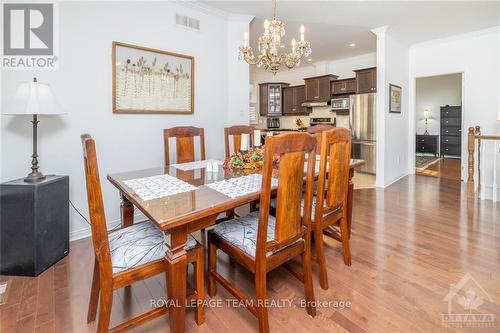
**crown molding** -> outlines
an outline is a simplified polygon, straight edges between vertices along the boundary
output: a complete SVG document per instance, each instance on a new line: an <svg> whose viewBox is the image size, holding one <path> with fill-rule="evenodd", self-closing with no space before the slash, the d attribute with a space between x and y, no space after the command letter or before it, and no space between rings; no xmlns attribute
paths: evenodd
<svg viewBox="0 0 500 333"><path fill-rule="evenodd" d="M209 15L225 19L229 21L238 22L243 22L249 24L255 17L251 15L240 14L236 14L225 11L200 2L196 0L181 0L179 1L175 1L175 3L187 8L199 11Z"/></svg>
<svg viewBox="0 0 500 333"><path fill-rule="evenodd" d="M226 19L233 14L230 13L211 6L207 5L196 0L182 0L178 1L174 1L174 3L182 6L202 12L206 14Z"/></svg>
<svg viewBox="0 0 500 333"><path fill-rule="evenodd" d="M252 15L238 14L229 14L227 18L229 20L227 21L241 22L249 24L249 23L256 17Z"/></svg>
<svg viewBox="0 0 500 333"><path fill-rule="evenodd" d="M371 28L371 32L375 34L376 35L382 34L386 33L388 29L388 25L386 25L384 26L379 27L372 29Z"/></svg>
<svg viewBox="0 0 500 333"><path fill-rule="evenodd" d="M210 15L226 19L226 20L235 21L249 22L253 20L254 16L250 15L234 14L218 8L216 8L196 0L179 0L173 2L184 7L196 10L204 13Z"/></svg>
<svg viewBox="0 0 500 333"><path fill-rule="evenodd" d="M411 49L429 46L445 43L461 40L473 38L489 34L496 33L500 32L500 26L495 26L488 28L459 34L437 39L434 39L414 44L410 46Z"/></svg>

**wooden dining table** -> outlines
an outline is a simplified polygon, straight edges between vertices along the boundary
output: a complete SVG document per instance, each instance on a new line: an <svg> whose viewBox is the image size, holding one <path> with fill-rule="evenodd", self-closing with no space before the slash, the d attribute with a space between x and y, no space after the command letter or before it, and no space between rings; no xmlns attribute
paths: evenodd
<svg viewBox="0 0 500 333"><path fill-rule="evenodd" d="M107 175L108 180L119 190L121 198L121 215L122 227L132 226L134 217L134 207L144 214L155 225L170 236L169 241L166 245L167 279L166 283L167 295L170 304L176 304L169 311L170 328L171 332L184 332L185 326L187 259L184 247L189 234L215 224L218 215L227 211L258 200L261 192L256 192L233 198L225 195L211 188L206 184L243 176L242 172L219 167L217 172L208 171L204 168L188 170L182 170L174 165L163 167ZM175 177L196 187L197 189L151 200L144 200L129 187L124 182L140 178L156 176L165 174ZM354 168L364 165L365 161L352 159L350 165L347 205L349 235L351 222L353 194L353 184Z"/></svg>

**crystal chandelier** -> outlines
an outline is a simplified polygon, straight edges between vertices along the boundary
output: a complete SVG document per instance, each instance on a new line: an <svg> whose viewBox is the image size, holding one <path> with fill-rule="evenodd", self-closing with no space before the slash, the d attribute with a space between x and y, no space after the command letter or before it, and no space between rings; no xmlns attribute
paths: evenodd
<svg viewBox="0 0 500 333"><path fill-rule="evenodd" d="M264 25L264 34L258 38L258 46L259 52L258 56L254 56L252 47L249 46L248 33L244 34L244 45L239 47L239 60L244 59L248 64L262 67L266 70L270 69L274 76L279 69L283 65L290 69L300 64L302 57L308 57L311 53L310 43L304 40L304 35L305 29L303 25L300 26L300 41L292 40L292 53L278 53L281 46L281 39L285 34L285 30L284 23L276 18L276 0L273 0L273 18L271 21L265 20Z"/></svg>

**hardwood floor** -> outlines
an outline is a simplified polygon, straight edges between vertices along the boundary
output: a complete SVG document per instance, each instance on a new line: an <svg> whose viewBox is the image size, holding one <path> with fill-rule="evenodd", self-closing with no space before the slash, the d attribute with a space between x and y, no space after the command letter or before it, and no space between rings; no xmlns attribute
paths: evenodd
<svg viewBox="0 0 500 333"><path fill-rule="evenodd" d="M423 170L416 170L416 174L421 175L437 177L460 181L461 177L461 163L460 159L450 158L443 158Z"/></svg>
<svg viewBox="0 0 500 333"><path fill-rule="evenodd" d="M302 284L281 267L268 275L268 297L272 300L283 300L283 308L270 308L269 315L271 332L499 332L500 323L500 204L488 201L467 200L465 184L441 178L410 176L385 189L363 189L355 191L351 245L352 267L343 265L341 244L327 239L326 250L330 288L326 292L319 287L316 266L314 274L315 297L321 301L350 301L350 308L318 307L316 318L310 318L299 303L304 297ZM16 277L2 277L1 280L12 279L8 302L0 307L0 332L95 332L95 323L86 325L86 316L93 262L90 239L72 242L69 256L36 278ZM495 314L495 327L471 328L450 328L442 326L441 314L447 312L447 303L443 301L451 285L456 283L469 272L489 296L478 308L479 313ZM188 332L256 332L257 320L246 310L228 306L226 300L232 297L222 288L218 288L218 294L206 311L205 324L197 326L194 320L194 308L188 311L186 326ZM157 277L135 285L129 291L121 290L115 293L111 325L149 309L151 299L164 298L164 278ZM249 294L253 296L253 282L250 274L240 267L229 262L221 253L218 265L221 272ZM134 330L134 332L168 332L168 314ZM467 312L455 301L452 308L457 313ZM221 307L213 307L216 301L220 301ZM285 300L292 300L292 306L288 305Z"/></svg>

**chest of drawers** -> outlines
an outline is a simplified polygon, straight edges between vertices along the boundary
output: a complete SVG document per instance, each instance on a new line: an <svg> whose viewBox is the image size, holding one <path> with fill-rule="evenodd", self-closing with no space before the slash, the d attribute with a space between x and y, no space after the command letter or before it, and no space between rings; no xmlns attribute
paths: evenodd
<svg viewBox="0 0 500 333"><path fill-rule="evenodd" d="M439 147L439 136L437 135L416 135L416 153L428 153L433 154L438 157L439 151L438 152Z"/></svg>
<svg viewBox="0 0 500 333"><path fill-rule="evenodd" d="M444 106L440 108L440 127L441 132L440 149L440 156L461 156L461 140L462 130L461 132L462 117L461 106Z"/></svg>

